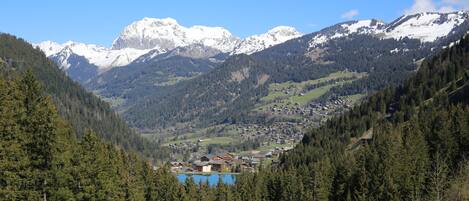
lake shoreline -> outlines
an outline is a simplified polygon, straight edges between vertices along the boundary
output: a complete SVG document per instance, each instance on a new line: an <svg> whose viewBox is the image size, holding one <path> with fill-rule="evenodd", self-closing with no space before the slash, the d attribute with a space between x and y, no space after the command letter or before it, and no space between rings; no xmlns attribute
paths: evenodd
<svg viewBox="0 0 469 201"><path fill-rule="evenodd" d="M225 184L230 185L234 185L236 180L237 175L239 175L239 173L214 173L214 172L202 174L198 174L199 172L195 173L191 172L189 174L179 173L175 174L179 182L183 184L185 183L186 179L190 177L193 178L194 182L197 183L207 183L211 186L213 186L217 185L220 180Z"/></svg>
<svg viewBox="0 0 469 201"><path fill-rule="evenodd" d="M174 172L174 174L178 175L182 174L187 175L212 175L216 174L221 175L240 175L241 173L225 172Z"/></svg>

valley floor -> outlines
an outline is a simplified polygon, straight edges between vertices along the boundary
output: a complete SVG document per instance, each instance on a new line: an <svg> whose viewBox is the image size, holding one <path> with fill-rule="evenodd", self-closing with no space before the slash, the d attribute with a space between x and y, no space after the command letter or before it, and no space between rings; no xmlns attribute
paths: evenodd
<svg viewBox="0 0 469 201"><path fill-rule="evenodd" d="M358 94L324 99L320 98L334 87L343 85L366 76L366 73L358 73L346 71L339 71L323 78L297 83L291 82L270 84L268 95L262 98L255 108L251 111L252 115L262 115L273 121L267 124L222 124L199 129L179 129L175 127L157 132L158 136L152 133L143 134L146 138L162 141L162 145L171 149L171 161L189 162L198 160L205 155L228 152L240 157L257 158L268 164L276 161L274 156L292 148L302 139L304 134L312 127L317 127L331 117L343 113L361 100L366 94ZM163 137L160 133L166 133Z"/></svg>

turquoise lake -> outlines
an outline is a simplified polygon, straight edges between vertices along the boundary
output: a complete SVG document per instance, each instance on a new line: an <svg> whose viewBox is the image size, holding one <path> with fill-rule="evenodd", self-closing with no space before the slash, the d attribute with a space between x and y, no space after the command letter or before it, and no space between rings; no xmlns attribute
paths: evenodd
<svg viewBox="0 0 469 201"><path fill-rule="evenodd" d="M230 185L234 184L236 179L236 175L232 174L221 174L216 173L212 174L203 175L193 174L177 174L177 179L183 184L188 177L192 177L197 184L201 182L208 182L209 186L213 186L217 184L220 178L221 178L222 182Z"/></svg>

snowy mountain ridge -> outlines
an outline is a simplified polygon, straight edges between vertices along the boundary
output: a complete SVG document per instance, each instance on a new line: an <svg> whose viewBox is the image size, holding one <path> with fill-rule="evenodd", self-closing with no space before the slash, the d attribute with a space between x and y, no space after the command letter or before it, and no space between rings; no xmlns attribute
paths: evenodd
<svg viewBox="0 0 469 201"><path fill-rule="evenodd" d="M297 31L295 28L287 26L277 26L266 33L252 36L248 37L237 45L234 49L230 54L251 54L262 50L267 48L287 41L296 38L301 37L303 34Z"/></svg>
<svg viewBox="0 0 469 201"><path fill-rule="evenodd" d="M310 40L310 48L316 48L326 43L331 40L355 34L368 34L387 39L401 40L405 38L414 39L418 39L423 43L430 42L434 42L439 39L448 35L455 28L466 22L469 17L469 11L457 11L459 12L445 13L427 12L410 15L405 15L390 23L386 24L381 21L375 20L369 20L353 21L342 23L319 32Z"/></svg>
<svg viewBox="0 0 469 201"><path fill-rule="evenodd" d="M113 67L127 65L141 56L149 56L150 58L141 58L140 61L148 60L158 55L181 47L205 47L209 51L217 50L223 53L238 54L251 54L253 53L302 35L292 27L281 26L273 28L266 33L252 36L242 40L234 36L227 30L221 27L193 26L189 28L179 25L177 21L171 18L158 19L154 18L144 18L127 26L114 41L111 48L104 47L92 44L87 44L71 41L61 44L51 41L45 41L34 45L42 49L47 56L61 57L65 58L72 53L85 57L90 63L99 67L101 71L105 71ZM61 64L63 64L62 68L67 68L66 59Z"/></svg>
<svg viewBox="0 0 469 201"><path fill-rule="evenodd" d="M251 54L298 37L303 35L294 28L286 26L278 26L263 34L254 35L242 40L232 35L227 29L220 27L199 26L185 27L181 25L175 20L171 18L158 19L154 18L143 18L142 20L136 21L125 27L118 37L114 41L111 48L90 44L85 44L71 41L61 44L50 41L45 41L35 45L42 49L47 56L67 55L73 53L86 58L92 64L98 66L101 72L117 66L124 66L136 60L145 61L162 54L178 48L185 47L192 49L190 54L184 56L196 55L200 57L206 52L212 53L216 50L230 55L239 54ZM356 34L370 34L385 39L389 38L400 40L405 38L418 39L423 43L435 41L449 34L469 18L469 12L463 11L449 13L442 13L428 12L410 15L405 15L390 23L385 23L376 19L344 22L324 29L313 34L312 38L309 42L309 48L313 49L321 46L332 40ZM61 64L63 68L67 68L65 60ZM199 49L206 47L206 51ZM200 50L194 49L195 46Z"/></svg>
<svg viewBox="0 0 469 201"><path fill-rule="evenodd" d="M86 44L77 42L69 41L63 44L59 44L51 41L47 41L36 44L48 57L54 56L55 57L63 57L63 61L61 67L65 69L67 68L66 63L66 59L72 54L74 54L85 57L90 63L95 65L99 67L103 71L108 69L112 67L120 66L124 66L128 64L140 56L150 51L151 50L141 50L132 48L128 48L116 50L92 44Z"/></svg>

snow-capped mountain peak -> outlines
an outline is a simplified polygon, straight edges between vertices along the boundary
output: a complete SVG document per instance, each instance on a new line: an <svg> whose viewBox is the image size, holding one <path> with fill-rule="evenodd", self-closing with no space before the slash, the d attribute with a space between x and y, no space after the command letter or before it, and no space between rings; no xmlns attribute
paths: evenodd
<svg viewBox="0 0 469 201"><path fill-rule="evenodd" d="M245 53L250 54L303 35L292 27L284 26L279 26L274 28L263 34L255 35L242 40L234 36L226 29L222 27L213 27L197 25L190 27L181 26L174 18L163 18L161 19L145 17L126 26L120 34L114 41L111 48L71 41L61 44L50 41L45 41L35 45L41 48L48 57L64 53L65 48L69 48L72 53L85 58L92 64L98 66L101 71L117 66L123 66L128 64L151 51L151 54L146 55L148 59L177 48L186 47L184 53L192 56L199 57L209 55L217 51L234 54ZM204 47L207 50L199 50Z"/></svg>
<svg viewBox="0 0 469 201"><path fill-rule="evenodd" d="M158 19L154 18L144 18L125 27L117 39L113 42L112 49L134 48L137 49L152 49L156 48L167 51L178 47L187 46L195 44L201 44L205 46L217 49L224 52L231 51L235 45L239 42L239 39L235 37L227 30L221 27L194 26L190 27L186 27L179 25L177 21L171 18Z"/></svg>
<svg viewBox="0 0 469 201"><path fill-rule="evenodd" d="M70 67L70 63L68 61L69 58L74 54L72 49L68 47L64 47L60 52L53 54L57 60L56 60L59 66L60 67L64 70L66 70Z"/></svg>
<svg viewBox="0 0 469 201"><path fill-rule="evenodd" d="M162 19L154 18L145 17L141 20L143 21L137 21L136 24L138 24L140 22L149 23L165 25L179 25L177 21L177 20L174 19L169 17L167 18L160 18Z"/></svg>
<svg viewBox="0 0 469 201"><path fill-rule="evenodd" d="M294 27L286 26L277 26L267 31L268 34L275 35L285 35L300 34Z"/></svg>
<svg viewBox="0 0 469 201"><path fill-rule="evenodd" d="M302 33L298 32L295 28L287 26L277 26L277 27L270 29L267 33L256 35L251 36L247 38L235 47L231 54L251 54L273 46L298 37L302 36Z"/></svg>
<svg viewBox="0 0 469 201"><path fill-rule="evenodd" d="M381 21L373 19L369 20L351 21L343 23L327 28L316 34L310 42L310 47L314 48L323 44L324 44L330 40L334 39L348 36L352 34L374 34L382 32L384 29L385 24Z"/></svg>
<svg viewBox="0 0 469 201"><path fill-rule="evenodd" d="M64 47L64 46L58 43L51 41L44 41L42 42L34 45L40 48L45 54L46 56L50 56L57 53L63 49Z"/></svg>
<svg viewBox="0 0 469 201"><path fill-rule="evenodd" d="M303 35L294 28L286 26L279 26L271 29L265 33L251 36L241 40L222 27L212 27L196 25L191 27L182 26L174 18L167 18L159 19L146 17L130 24L124 28L119 37L115 39L111 48L90 44L85 44L71 41L61 44L50 41L45 41L35 45L42 49L48 57L65 50L77 55L85 57L88 61L103 70L113 67L126 65L143 55L151 51L153 53L146 56L152 57L182 47L205 47L213 50L202 51L195 49L191 49L191 55L203 55L207 52L214 52L213 49L224 53L237 54L251 54ZM387 24L381 21L372 19L370 20L350 21L333 26L312 34L312 38L309 42L310 48L317 48L331 40L356 34L367 34L382 38L392 38L398 40L405 38L417 39L423 42L432 42L449 34L454 28L462 25L469 18L469 12L461 11L450 13L435 13L429 12L403 16L392 22Z"/></svg>
<svg viewBox="0 0 469 201"><path fill-rule="evenodd" d="M418 39L424 42L432 42L438 39L447 35L457 26L461 25L464 21L468 19L468 12L458 11L460 12L449 13L441 14L443 13L428 12L411 15L406 15L389 24L387 28L385 38L393 38L398 40L406 37L414 39Z"/></svg>

